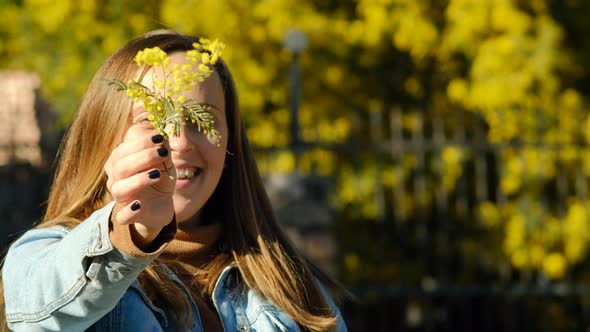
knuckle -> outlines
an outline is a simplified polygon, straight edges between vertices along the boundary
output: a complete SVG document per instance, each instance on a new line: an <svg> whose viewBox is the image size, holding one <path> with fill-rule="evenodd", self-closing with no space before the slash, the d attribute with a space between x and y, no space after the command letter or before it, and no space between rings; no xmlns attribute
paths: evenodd
<svg viewBox="0 0 590 332"><path fill-rule="evenodd" d="M117 223L123 225L128 224L130 223L128 214L122 210L117 213L116 220Z"/></svg>
<svg viewBox="0 0 590 332"><path fill-rule="evenodd" d="M112 184L110 190L111 194L116 201L121 201L121 200L123 197L123 189L121 184L119 183L121 182L117 182Z"/></svg>
<svg viewBox="0 0 590 332"><path fill-rule="evenodd" d="M112 170L111 175L114 179L120 179L125 178L130 166L129 163L125 162L124 160L120 160L114 166Z"/></svg>

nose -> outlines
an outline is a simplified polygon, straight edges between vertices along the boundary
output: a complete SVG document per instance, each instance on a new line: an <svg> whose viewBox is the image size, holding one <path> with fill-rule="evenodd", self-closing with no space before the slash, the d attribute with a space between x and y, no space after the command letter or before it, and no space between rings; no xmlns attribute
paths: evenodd
<svg viewBox="0 0 590 332"><path fill-rule="evenodd" d="M191 130L186 130L185 126L181 126L178 138L173 135L169 135L169 144L171 149L179 153L184 153L193 150L195 143L189 132Z"/></svg>

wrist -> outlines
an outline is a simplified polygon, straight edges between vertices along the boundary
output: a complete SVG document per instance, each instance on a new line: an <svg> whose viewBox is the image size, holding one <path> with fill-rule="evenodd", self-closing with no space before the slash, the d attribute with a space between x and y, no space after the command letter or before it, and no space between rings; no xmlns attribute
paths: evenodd
<svg viewBox="0 0 590 332"><path fill-rule="evenodd" d="M143 224L138 223L130 224L131 236L133 241L140 249L144 249L148 247L152 242L160 233L163 227L149 227Z"/></svg>

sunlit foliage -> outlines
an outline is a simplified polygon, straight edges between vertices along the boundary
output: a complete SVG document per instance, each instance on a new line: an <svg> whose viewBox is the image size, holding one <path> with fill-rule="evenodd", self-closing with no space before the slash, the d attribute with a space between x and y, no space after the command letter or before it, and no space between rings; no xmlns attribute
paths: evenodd
<svg viewBox="0 0 590 332"><path fill-rule="evenodd" d="M499 255L498 266L508 261L515 269L538 272L559 280L586 258L590 229L590 202L570 191L568 201L556 202L547 197L560 173L570 185L585 180L590 173L590 120L586 105L588 75L580 59L588 59L588 50L572 47L590 31L583 13L590 9L581 1L558 2L547 0L367 0L349 1L225 0L73 1L24 0L0 3L0 67L38 71L43 79L43 92L62 114L62 125L67 124L92 74L107 55L129 39L153 28L164 28L224 40L229 50L224 56L236 78L244 116L252 142L259 147L279 149L277 153L260 159L262 173L299 171L338 178L331 204L349 219L377 220L391 215L383 209L393 209L396 217L408 221L420 209L435 204L434 186L443 187L445 196L453 194L466 162L475 158L470 148L450 142L441 147L426 161L407 151L399 158L391 158L383 147L398 135L411 136L423 128L421 113L436 114L452 125L457 110L486 123L485 141L501 148L498 186L505 201L487 200L470 213L492 234L499 234L502 239L495 249ZM310 44L300 57L303 87L300 115L301 139L321 146L304 151L297 161L289 149L288 68L293 55L282 46L286 32L295 28L305 32ZM423 197L407 187L407 180L421 169L428 169ZM352 251L342 259L352 276L364 267ZM378 201L379 189L399 194L395 205ZM340 154L326 146L345 143L364 148ZM388 125L394 114L401 114L398 134ZM393 278L396 268L379 270Z"/></svg>

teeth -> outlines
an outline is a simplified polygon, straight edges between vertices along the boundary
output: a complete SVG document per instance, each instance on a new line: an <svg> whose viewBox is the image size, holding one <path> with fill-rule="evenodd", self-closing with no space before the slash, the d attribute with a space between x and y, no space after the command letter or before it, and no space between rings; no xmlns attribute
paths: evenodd
<svg viewBox="0 0 590 332"><path fill-rule="evenodd" d="M177 177L180 179L190 178L194 177L195 173L193 170L189 169L177 169Z"/></svg>

